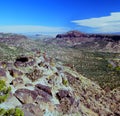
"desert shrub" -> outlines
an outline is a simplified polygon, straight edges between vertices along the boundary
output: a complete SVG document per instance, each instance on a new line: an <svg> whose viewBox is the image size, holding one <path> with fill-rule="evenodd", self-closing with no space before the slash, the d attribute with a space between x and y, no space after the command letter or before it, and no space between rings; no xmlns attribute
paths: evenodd
<svg viewBox="0 0 120 116"><path fill-rule="evenodd" d="M18 108L13 108L11 109L6 110L4 109L0 109L0 116L24 116L24 114L22 110Z"/></svg>
<svg viewBox="0 0 120 116"><path fill-rule="evenodd" d="M68 81L66 79L62 79L62 81L63 85L67 86L68 85Z"/></svg>
<svg viewBox="0 0 120 116"><path fill-rule="evenodd" d="M6 86L5 81L1 80L0 81L0 103L4 102L8 97L11 90L11 88Z"/></svg>
<svg viewBox="0 0 120 116"><path fill-rule="evenodd" d="M5 109L1 108L0 111L0 116L3 116L4 112L5 114Z"/></svg>
<svg viewBox="0 0 120 116"><path fill-rule="evenodd" d="M120 66L116 66L115 69L115 70L119 75L120 73Z"/></svg>

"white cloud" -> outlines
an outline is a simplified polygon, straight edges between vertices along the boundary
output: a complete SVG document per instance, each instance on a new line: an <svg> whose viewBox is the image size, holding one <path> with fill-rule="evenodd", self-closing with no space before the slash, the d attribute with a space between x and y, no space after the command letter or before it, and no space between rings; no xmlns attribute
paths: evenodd
<svg viewBox="0 0 120 116"><path fill-rule="evenodd" d="M95 32L120 32L120 12L114 12L109 15L111 16L107 16L95 18L85 19L81 20L77 20L71 21L74 23L80 26L86 26L91 28L94 29Z"/></svg>
<svg viewBox="0 0 120 116"><path fill-rule="evenodd" d="M65 32L69 30L69 28L65 27L55 27L41 26L27 25L17 25L15 26L0 26L0 32L6 32L19 33L23 33L32 32L30 33L35 32L47 33L52 34Z"/></svg>

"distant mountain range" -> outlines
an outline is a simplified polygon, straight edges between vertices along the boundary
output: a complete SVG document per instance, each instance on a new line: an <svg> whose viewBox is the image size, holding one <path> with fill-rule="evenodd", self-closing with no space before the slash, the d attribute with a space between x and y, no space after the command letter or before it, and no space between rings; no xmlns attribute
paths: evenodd
<svg viewBox="0 0 120 116"><path fill-rule="evenodd" d="M67 46L71 47L76 48L91 50L96 50L104 52L120 52L120 36L118 33L117 35L113 34L90 34L82 33L78 31L70 31L68 32L63 34L59 34L54 38L47 41L47 43L57 44L58 45L63 46Z"/></svg>
<svg viewBox="0 0 120 116"><path fill-rule="evenodd" d="M54 38L41 39L33 40L26 36L17 34L5 33L0 33L0 84L1 88L0 93L1 93L0 102L0 115L4 116L9 113L11 116L15 112L13 108L17 108L21 109L22 114L24 111L24 116L38 116L42 115L44 116L48 115L57 116L67 116L71 115L76 116L120 116L120 96L120 79L119 77L120 73L120 36L111 34L87 34L76 31L71 31L64 34L59 34ZM21 111L15 109L18 114ZM113 52L119 52L119 53L111 53Z"/></svg>
<svg viewBox="0 0 120 116"><path fill-rule="evenodd" d="M61 34L55 35L57 36L53 38L53 37L46 35L48 36L43 36L39 34L33 35L35 36L30 35L28 36L16 34L6 33L0 33L0 42L9 45L23 48L27 50L36 49L41 45L41 43L45 45L51 44L53 45L57 45L63 47L69 47L77 49L88 50L97 51L106 52L110 52L119 53L120 51L120 35L118 34L90 34L84 33L77 31L70 31L63 34Z"/></svg>

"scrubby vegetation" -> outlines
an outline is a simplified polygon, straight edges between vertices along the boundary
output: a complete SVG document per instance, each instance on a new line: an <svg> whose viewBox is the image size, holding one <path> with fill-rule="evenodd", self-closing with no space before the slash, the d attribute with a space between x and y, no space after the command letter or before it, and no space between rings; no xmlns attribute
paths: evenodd
<svg viewBox="0 0 120 116"><path fill-rule="evenodd" d="M111 64L107 61L111 60L115 60L118 59L119 61L119 53L115 53L99 52L89 51L78 49L72 49L65 47L67 48L59 48L59 47L54 50L53 47L50 47L51 45L48 48L48 53L52 54L52 57L56 58L59 61L63 62L65 64L69 65L74 66L74 67L77 71L78 72L88 78L94 81L99 84L102 88L110 87L110 89L113 89L120 86L120 74L119 67L111 68L110 67Z"/></svg>
<svg viewBox="0 0 120 116"><path fill-rule="evenodd" d="M25 53L26 51L22 48L17 47L19 48L16 47L9 47L9 46L2 43L0 43L0 60L3 61L13 60L13 59L21 54Z"/></svg>
<svg viewBox="0 0 120 116"><path fill-rule="evenodd" d="M9 94L11 90L11 88L6 86L5 81L1 80L0 81L0 103L5 102L5 101L9 96ZM1 108L0 109L0 116L24 116L22 110L21 110L18 108L13 109L15 108L12 109L8 109L8 110Z"/></svg>
<svg viewBox="0 0 120 116"><path fill-rule="evenodd" d="M0 103L4 102L8 97L11 90L11 88L10 87L6 87L5 81L1 80L0 81Z"/></svg>
<svg viewBox="0 0 120 116"><path fill-rule="evenodd" d="M17 108L12 108L14 109L7 109L9 110L1 109L0 110L0 116L24 116L24 114L21 109Z"/></svg>
<svg viewBox="0 0 120 116"><path fill-rule="evenodd" d="M110 89L113 89L119 86L120 86L120 84L119 67L117 67L113 69L109 68L109 64L110 65L108 61L110 59L114 59L116 58L118 54L109 53L95 52L83 52L83 57L74 57L74 62L73 62L77 71L84 75L84 76L89 78L94 81L95 81L103 88L110 87Z"/></svg>

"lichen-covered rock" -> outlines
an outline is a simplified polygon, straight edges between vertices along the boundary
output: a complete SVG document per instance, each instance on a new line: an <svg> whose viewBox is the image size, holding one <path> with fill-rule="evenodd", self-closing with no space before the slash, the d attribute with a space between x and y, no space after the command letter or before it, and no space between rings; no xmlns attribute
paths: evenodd
<svg viewBox="0 0 120 116"><path fill-rule="evenodd" d="M9 70L11 76L15 78L18 77L20 77L24 74L20 71L15 69L10 69L12 70Z"/></svg>
<svg viewBox="0 0 120 116"><path fill-rule="evenodd" d="M48 57L45 52L44 54L40 53L41 54L35 57L35 55L29 56L21 56L17 58L15 62L0 62L0 79L2 79L6 80L7 85L5 86L11 86L12 90L11 91L11 95L7 101L3 104L6 109L8 105L9 107L9 108L13 107L18 105L23 109L24 113L25 116L47 116L45 115L54 116L67 116L71 115L76 116L115 116L120 115L120 102L120 89L118 88L112 91L107 88L104 90L98 85L95 83L79 74L69 66L62 65L62 63L55 63L53 59ZM15 103L11 103L11 102L14 101ZM1 104L0 108L2 108ZM16 77L14 78L11 77Z"/></svg>
<svg viewBox="0 0 120 116"><path fill-rule="evenodd" d="M35 87L44 91L52 96L51 88L52 90L52 88L48 86L40 84L36 84L38 85L35 85Z"/></svg>
<svg viewBox="0 0 120 116"><path fill-rule="evenodd" d="M35 62L35 59L32 57L21 56L17 58L14 64L16 67L21 67L34 66Z"/></svg>
<svg viewBox="0 0 120 116"><path fill-rule="evenodd" d="M17 58L14 64L16 67L26 67L26 64L24 63L28 62L29 59L27 58L29 57L21 56Z"/></svg>
<svg viewBox="0 0 120 116"><path fill-rule="evenodd" d="M19 78L14 78L16 79L12 80L11 84L15 87L19 85L24 83L22 78L18 77Z"/></svg>
<svg viewBox="0 0 120 116"><path fill-rule="evenodd" d="M37 88L35 88L35 93L36 91L39 97L40 95L43 100L43 97L45 101L50 101L51 97L52 98L51 94L50 94L47 92L41 89Z"/></svg>
<svg viewBox="0 0 120 116"><path fill-rule="evenodd" d="M7 79L6 74L6 73L5 69L1 68L0 69L0 80L3 79L1 80L6 80Z"/></svg>
<svg viewBox="0 0 120 116"><path fill-rule="evenodd" d="M15 95L18 100L19 98L19 102L20 100L22 104L33 103L38 95L36 91L32 91L27 89L20 89L16 90L14 95Z"/></svg>
<svg viewBox="0 0 120 116"><path fill-rule="evenodd" d="M31 83L26 83L25 86L28 87L33 86L33 84Z"/></svg>
<svg viewBox="0 0 120 116"><path fill-rule="evenodd" d="M32 114L34 115L32 116L43 116L43 112L40 108L39 105L35 105L31 103L27 104L24 104L22 107L22 108L24 111L25 112L27 111L31 113ZM29 115L25 113L25 115L25 116Z"/></svg>
<svg viewBox="0 0 120 116"><path fill-rule="evenodd" d="M26 73L26 75L31 81L35 81L40 78L42 77L43 73L41 70L35 69L31 72L30 73Z"/></svg>
<svg viewBox="0 0 120 116"><path fill-rule="evenodd" d="M69 99L71 105L72 103L73 105L74 99L69 91L65 90L59 90L58 94L57 92L56 95L60 102L61 102L62 99L67 98Z"/></svg>
<svg viewBox="0 0 120 116"><path fill-rule="evenodd" d="M9 109L19 106L21 106L22 105L18 99L14 96L10 96L7 101L6 101L1 104L0 103L0 108Z"/></svg>
<svg viewBox="0 0 120 116"><path fill-rule="evenodd" d="M0 68L6 68L7 66L7 62L3 61L4 62L0 62Z"/></svg>

